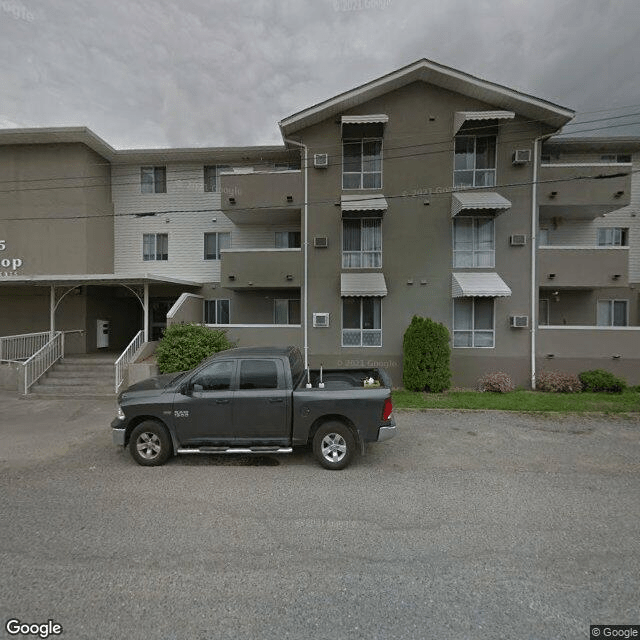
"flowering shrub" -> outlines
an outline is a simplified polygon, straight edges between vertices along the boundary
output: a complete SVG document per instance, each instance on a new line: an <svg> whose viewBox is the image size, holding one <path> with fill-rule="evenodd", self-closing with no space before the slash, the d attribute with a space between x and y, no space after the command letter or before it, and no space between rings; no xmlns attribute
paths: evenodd
<svg viewBox="0 0 640 640"><path fill-rule="evenodd" d="M579 379L576 375L558 372L540 371L536 378L536 390L547 392L568 393L576 393L582 391L582 385Z"/></svg>
<svg viewBox="0 0 640 640"><path fill-rule="evenodd" d="M509 375L503 372L494 372L483 375L483 377L478 380L478 390L485 392L507 393L514 390L515 387Z"/></svg>
<svg viewBox="0 0 640 640"><path fill-rule="evenodd" d="M579 380L581 381L584 391L595 392L621 393L626 388L626 381L605 370L598 369L596 370L587 371L579 373Z"/></svg>

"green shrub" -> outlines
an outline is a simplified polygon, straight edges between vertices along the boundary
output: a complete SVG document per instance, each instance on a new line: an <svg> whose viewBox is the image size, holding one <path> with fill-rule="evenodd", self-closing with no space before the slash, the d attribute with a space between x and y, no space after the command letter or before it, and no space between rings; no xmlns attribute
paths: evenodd
<svg viewBox="0 0 640 640"><path fill-rule="evenodd" d="M403 384L406 389L414 391L428 391L437 393L449 389L451 382L449 332L445 326L430 319L414 316L404 335L403 342Z"/></svg>
<svg viewBox="0 0 640 640"><path fill-rule="evenodd" d="M545 392L570 393L577 393L582 391L582 385L579 379L576 375L557 372L540 371L536 377L536 389Z"/></svg>
<svg viewBox="0 0 640 640"><path fill-rule="evenodd" d="M509 375L503 372L495 372L486 374L478 380L477 386L479 391L484 392L507 393L513 391L515 387Z"/></svg>
<svg viewBox="0 0 640 640"><path fill-rule="evenodd" d="M626 387L626 381L605 370L598 369L582 372L578 376L583 387L583 390L589 392L600 392L621 393Z"/></svg>
<svg viewBox="0 0 640 640"><path fill-rule="evenodd" d="M155 353L159 369L163 373L169 373L191 369L198 365L203 359L217 352L236 346L229 342L224 331L220 330L213 330L201 325L193 324L176 324L166 328Z"/></svg>

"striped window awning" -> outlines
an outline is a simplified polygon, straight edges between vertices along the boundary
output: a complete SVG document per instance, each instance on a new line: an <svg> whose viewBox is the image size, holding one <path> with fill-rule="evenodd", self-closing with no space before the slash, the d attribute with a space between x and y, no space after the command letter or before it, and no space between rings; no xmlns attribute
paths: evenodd
<svg viewBox="0 0 640 640"><path fill-rule="evenodd" d="M342 125L349 124L385 124L389 121L388 115L384 114L373 114L369 115L362 115L342 116L341 121Z"/></svg>
<svg viewBox="0 0 640 640"><path fill-rule="evenodd" d="M345 195L341 197L341 209L346 212L357 211L386 211L389 205L383 195L374 194L370 196L356 195Z"/></svg>
<svg viewBox="0 0 640 640"><path fill-rule="evenodd" d="M497 215L503 211L511 208L511 202L496 192L467 191L452 194L452 217L459 215L479 214L490 215Z"/></svg>
<svg viewBox="0 0 640 640"><path fill-rule="evenodd" d="M487 121L512 119L515 117L515 113L511 111L499 111L473 111L455 112L454 119L454 128L453 135L455 136L464 124L469 121Z"/></svg>
<svg viewBox="0 0 640 640"><path fill-rule="evenodd" d="M387 295L387 289L384 274L379 272L367 273L341 273L341 297L383 297Z"/></svg>
<svg viewBox="0 0 640 640"><path fill-rule="evenodd" d="M478 273L470 272L452 273L452 297L456 298L465 297L507 297L511 296L511 290L498 274L494 272L482 272Z"/></svg>

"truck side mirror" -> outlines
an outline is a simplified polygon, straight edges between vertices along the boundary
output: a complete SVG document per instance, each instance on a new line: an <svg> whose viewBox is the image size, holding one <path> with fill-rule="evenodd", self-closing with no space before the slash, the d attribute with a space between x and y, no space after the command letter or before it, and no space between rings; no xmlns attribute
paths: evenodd
<svg viewBox="0 0 640 640"><path fill-rule="evenodd" d="M202 385L198 384L193 384L191 390L195 392L200 392L204 390L204 388Z"/></svg>

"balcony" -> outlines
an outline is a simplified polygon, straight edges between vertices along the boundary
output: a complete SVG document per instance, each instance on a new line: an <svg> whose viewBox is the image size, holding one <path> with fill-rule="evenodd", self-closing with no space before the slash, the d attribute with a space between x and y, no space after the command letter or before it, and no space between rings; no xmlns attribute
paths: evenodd
<svg viewBox="0 0 640 640"><path fill-rule="evenodd" d="M221 287L237 290L297 288L301 287L303 263L301 249L229 249L222 251L221 270Z"/></svg>
<svg viewBox="0 0 640 640"><path fill-rule="evenodd" d="M624 287L628 286L628 272L629 256L628 247L586 247L540 246L538 250L538 285L542 287L565 288L577 288Z"/></svg>
<svg viewBox="0 0 640 640"><path fill-rule="evenodd" d="M289 170L287 171L221 173L219 177L221 196L221 211L236 224L300 224L300 211L303 206L303 182L301 170Z"/></svg>
<svg viewBox="0 0 640 640"><path fill-rule="evenodd" d="M540 166L537 198L540 208L540 218L563 217L567 219L592 219L629 205L631 185L631 167L612 166L604 164L553 164Z"/></svg>

